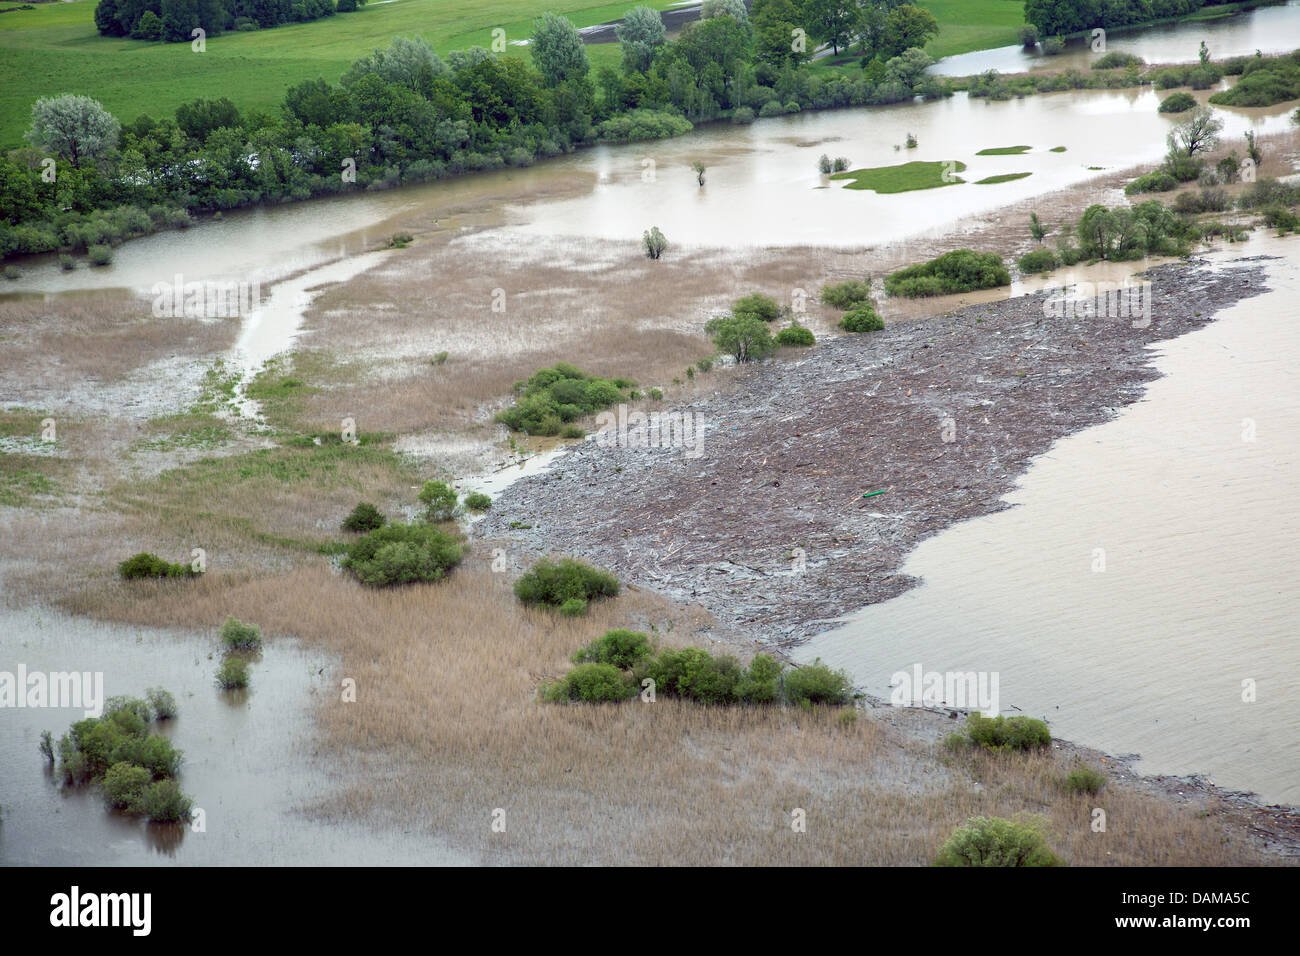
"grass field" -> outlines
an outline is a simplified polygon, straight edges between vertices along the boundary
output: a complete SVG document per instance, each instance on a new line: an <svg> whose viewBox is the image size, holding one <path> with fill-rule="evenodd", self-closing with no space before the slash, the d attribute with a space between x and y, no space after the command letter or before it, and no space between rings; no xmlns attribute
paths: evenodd
<svg viewBox="0 0 1300 956"><path fill-rule="evenodd" d="M354 59L400 35L420 34L440 53L491 42L491 29L503 27L508 42L527 38L534 18L547 11L561 12L581 27L617 19L638 2L663 9L673 0L620 0L611 4L583 0L393 0L370 4L354 13L252 33L230 33L209 39L205 53L194 53L188 44L165 44L99 36L93 23L94 0L41 4L32 10L14 10L0 16L0 144L0 149L19 146L30 121L31 103L40 96L71 92L96 97L124 123L142 114L170 115L180 103L200 97L228 97L242 109L278 106L287 87L318 76L334 82ZM940 20L942 32L927 48L935 57L1016 42L1016 27L1023 22L1021 0L929 0L923 3ZM620 62L616 43L587 46L594 69ZM526 47L508 46L507 53L526 56Z"/></svg>
<svg viewBox="0 0 1300 956"><path fill-rule="evenodd" d="M975 184L979 185L990 184L995 184L1007 182L1025 178L1033 174L1029 172L1022 172L1018 173L1000 174L987 177L976 181Z"/></svg>
<svg viewBox="0 0 1300 956"><path fill-rule="evenodd" d="M870 190L884 194L934 188L963 183L963 178L952 176L945 179L945 172L950 163L937 161L929 162L917 161L893 166L860 169L832 175L832 180L851 180L845 189ZM966 170L966 164L958 161L952 164L954 171L959 172Z"/></svg>

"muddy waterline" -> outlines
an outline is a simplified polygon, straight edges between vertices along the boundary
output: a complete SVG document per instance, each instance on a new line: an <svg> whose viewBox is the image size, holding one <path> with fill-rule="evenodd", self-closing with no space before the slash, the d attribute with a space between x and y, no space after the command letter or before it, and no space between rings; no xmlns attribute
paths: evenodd
<svg viewBox="0 0 1300 956"><path fill-rule="evenodd" d="M162 686L175 694L179 718L156 725L186 754L179 781L205 815L204 833L181 825L153 825L106 810L95 788L62 788L37 750L40 732L48 729L56 739L85 714L80 708L0 709L0 808L0 865L253 865L456 864L469 862L412 825L407 832L376 831L346 822L314 820L301 809L328 797L338 782L310 753L316 734L310 708L325 695L338 695L337 661L287 640L269 641L253 665L251 686L243 691L219 691L212 679L221 658L215 634L104 625L50 611L0 611L0 669L14 674L20 662L32 671L103 671L104 695L142 696L147 687Z"/></svg>
<svg viewBox="0 0 1300 956"><path fill-rule="evenodd" d="M1249 245L1211 254L1218 261L1263 251L1287 257L1267 263L1271 292L1224 311L1215 323L1157 347L1156 367L1165 375L1115 420L1062 439L1030 468L1007 499L1015 508L955 526L918 546L903 569L924 581L917 589L852 616L844 626L817 636L799 653L845 668L870 692L887 698L893 673L912 670L998 673L1002 712L1046 718L1056 736L1117 753L1141 753L1140 770L1151 773L1203 773L1223 787L1254 790L1269 801L1300 804L1300 613L1293 598L1300 561L1294 543L1300 531L1300 332L1293 307L1300 293L1300 252L1295 241L1256 236ZM1245 681L1255 681L1255 702L1243 702Z"/></svg>
<svg viewBox="0 0 1300 956"><path fill-rule="evenodd" d="M1103 51L1093 52L1091 39L1070 40L1062 55L1045 56L1040 46L1029 52L1019 45L972 52L945 58L933 66L928 72L948 76L974 75L992 69L1005 73L1040 70L1089 69L1091 63L1107 52L1122 52L1141 56L1146 63L1184 63L1197 61L1200 41L1205 41L1214 59L1251 55L1258 51L1266 55L1288 52L1300 47L1300 0L1292 0L1284 6L1267 7L1214 19L1183 23L1161 24L1127 32L1110 31Z"/></svg>

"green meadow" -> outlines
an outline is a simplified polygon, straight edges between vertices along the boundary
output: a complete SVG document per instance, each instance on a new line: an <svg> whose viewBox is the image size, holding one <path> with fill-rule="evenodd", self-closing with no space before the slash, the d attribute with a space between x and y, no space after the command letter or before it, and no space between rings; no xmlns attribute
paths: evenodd
<svg viewBox="0 0 1300 956"><path fill-rule="evenodd" d="M241 108L277 108L287 88L305 79L321 77L334 82L354 59L400 35L420 35L440 53L473 45L489 46L494 28L505 29L507 43L528 38L533 20L547 10L564 14L580 27L616 20L639 2L664 10L673 0L622 0L611 4L587 0L374 0L356 12L268 30L211 36L203 53L193 52L188 44L167 44L99 36L93 21L95 0L37 4L34 10L15 9L0 15L0 149L21 145L35 98L69 92L95 97L125 123L142 114L169 116L180 103L197 98L228 97ZM926 48L935 57L1013 43L1023 16L1021 0L922 0L941 23L941 33ZM587 46L593 70L621 61L617 43ZM507 53L525 56L527 48L507 45Z"/></svg>
<svg viewBox="0 0 1300 956"><path fill-rule="evenodd" d="M638 2L665 9L672 0L640 0L598 4L585 0L398 0L369 4L356 12L254 32L232 32L208 38L205 53L192 52L190 45L101 37L93 25L94 0L37 5L35 9L0 13L0 74L6 78L0 89L0 148L19 146L30 121L31 103L40 96L69 92L93 96L125 123L141 114L170 115L180 103L200 97L228 97L241 108L277 108L289 86L319 76L334 83L353 60L399 35L420 35L440 53L475 45L490 46L494 27L506 30L507 53L527 56L527 48L508 44L529 37L533 20L548 10L564 14L580 27L617 19ZM617 43L586 47L594 69L620 61Z"/></svg>
<svg viewBox="0 0 1300 956"><path fill-rule="evenodd" d="M881 194L887 194L949 186L966 182L959 177L953 175L945 180L945 171L950 168L958 172L966 170L966 164L959 161L950 163L938 161L928 162L917 161L885 167L866 168L830 175L831 180L850 180L844 189L871 190Z"/></svg>

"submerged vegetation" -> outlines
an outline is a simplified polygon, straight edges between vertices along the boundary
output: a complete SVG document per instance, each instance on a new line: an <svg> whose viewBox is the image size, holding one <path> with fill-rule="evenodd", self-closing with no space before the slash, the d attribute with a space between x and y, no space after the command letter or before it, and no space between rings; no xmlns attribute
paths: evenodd
<svg viewBox="0 0 1300 956"><path fill-rule="evenodd" d="M184 756L165 736L150 731L152 721L174 718L176 711L174 697L158 687L149 691L150 701L125 697L109 698L102 716L79 720L52 747L48 733L42 737L41 752L56 763L56 771L65 785L94 785L100 788L109 807L129 814L143 816L154 822L188 822L192 812L192 799L182 793L175 779Z"/></svg>

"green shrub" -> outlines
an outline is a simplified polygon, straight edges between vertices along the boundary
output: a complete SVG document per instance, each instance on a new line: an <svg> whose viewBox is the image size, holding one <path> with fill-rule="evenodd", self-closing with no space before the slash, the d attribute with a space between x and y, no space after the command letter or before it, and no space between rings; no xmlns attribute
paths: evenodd
<svg viewBox="0 0 1300 956"><path fill-rule="evenodd" d="M647 392L647 397L653 401L659 401L663 399L663 392L657 388L650 388Z"/></svg>
<svg viewBox="0 0 1300 956"><path fill-rule="evenodd" d="M931 260L896 271L886 278L885 287L888 294L909 297L916 297L958 293L1010 285L1010 275L1000 256L993 253L979 253L969 249L957 249Z"/></svg>
<svg viewBox="0 0 1300 956"><path fill-rule="evenodd" d="M361 502L346 516L341 525L342 531L361 533L372 531L384 525L387 519L373 504L366 502Z"/></svg>
<svg viewBox="0 0 1300 956"><path fill-rule="evenodd" d="M463 502L465 507L470 511L479 512L485 511L491 509L492 499L487 494L480 492L471 492L464 497Z"/></svg>
<svg viewBox="0 0 1300 956"><path fill-rule="evenodd" d="M1027 750L1050 745L1051 737L1049 729L1043 721L1023 716L1007 717L1000 715L992 718L973 713L967 719L967 732L972 742L990 749L1003 750Z"/></svg>
<svg viewBox="0 0 1300 956"><path fill-rule="evenodd" d="M765 294L756 292L738 299L733 305L733 315L750 314L766 322L776 321L780 314L780 306L774 298Z"/></svg>
<svg viewBox="0 0 1300 956"><path fill-rule="evenodd" d="M965 826L958 828L940 848L934 865L946 867L989 867L993 866L1046 867L1063 865L1049 849L1043 836L1041 823L1035 819L1011 820L999 818L973 817Z"/></svg>
<svg viewBox="0 0 1300 956"><path fill-rule="evenodd" d="M1091 68L1097 70L1112 69L1143 65L1145 61L1140 57L1129 53L1118 51L1112 51L1092 62Z"/></svg>
<svg viewBox="0 0 1300 956"><path fill-rule="evenodd" d="M1248 65L1239 81L1229 89L1212 94L1209 99L1211 104L1239 107L1265 107L1300 98L1300 66L1291 58L1280 58L1276 60L1265 61L1253 69Z"/></svg>
<svg viewBox="0 0 1300 956"><path fill-rule="evenodd" d="M103 244L94 244L89 247L87 251L87 256L89 263L93 266L100 267L110 265L114 257L113 251L110 246Z"/></svg>
<svg viewBox="0 0 1300 956"><path fill-rule="evenodd" d="M188 822L191 818L193 810L193 800L181 791L178 783L173 779L164 779L156 781L145 788L137 804L137 812L145 814L151 822Z"/></svg>
<svg viewBox="0 0 1300 956"><path fill-rule="evenodd" d="M126 580L150 578L170 578L195 576L198 572L194 571L189 564L169 563L153 553L141 552L120 563L118 567L120 577Z"/></svg>
<svg viewBox="0 0 1300 956"><path fill-rule="evenodd" d="M1197 107L1197 101L1191 94L1184 92L1178 92L1164 99L1157 108L1160 113L1180 113Z"/></svg>
<svg viewBox="0 0 1300 956"><path fill-rule="evenodd" d="M715 658L706 650L696 647L664 650L648 665L647 676L654 680L657 694L688 699L707 704L731 704L738 700L738 690L742 677L741 668L735 659L727 656Z"/></svg>
<svg viewBox="0 0 1300 956"><path fill-rule="evenodd" d="M1051 56L1058 55L1064 51L1066 46L1065 41L1062 37L1056 36L1051 36L1042 41L1042 49L1045 54Z"/></svg>
<svg viewBox="0 0 1300 956"><path fill-rule="evenodd" d="M871 288L869 283L856 280L847 280L840 283L824 285L820 293L820 300L824 303L839 310L850 310L862 304L873 304L871 294Z"/></svg>
<svg viewBox="0 0 1300 956"><path fill-rule="evenodd" d="M580 664L558 681L544 688L542 692L543 699L550 702L573 701L593 702L626 700L637 695L637 691L627 674L612 664L593 662Z"/></svg>
<svg viewBox="0 0 1300 956"><path fill-rule="evenodd" d="M53 764L55 760L55 754L52 736L50 730L43 730L40 735L38 749L41 754L49 763Z"/></svg>
<svg viewBox="0 0 1300 956"><path fill-rule="evenodd" d="M785 675L784 685L786 697L793 703L825 704L846 704L852 699L852 687L848 675L842 671L834 670L818 661L812 664L793 669Z"/></svg>
<svg viewBox="0 0 1300 956"><path fill-rule="evenodd" d="M456 538L432 525L423 523L391 523L375 530L349 545L346 558L342 562L342 566L352 571L363 584L378 587L439 581L460 562L463 556L463 547Z"/></svg>
<svg viewBox="0 0 1300 956"><path fill-rule="evenodd" d="M710 358L702 358L696 362L696 368L702 373L707 373L713 368L713 360Z"/></svg>
<svg viewBox="0 0 1300 956"><path fill-rule="evenodd" d="M145 693L156 720L166 720L176 718L178 709L174 696L164 688L149 688Z"/></svg>
<svg viewBox="0 0 1300 956"><path fill-rule="evenodd" d="M112 698L101 717L84 719L73 724L68 733L61 737L56 747L61 778L68 784L100 781L113 765L130 764L142 768L150 780L173 776L178 772L183 756L165 736L150 733L148 727L149 705L137 698ZM120 771L115 776L115 783L120 783L126 772Z"/></svg>
<svg viewBox="0 0 1300 956"><path fill-rule="evenodd" d="M645 109L636 109L612 117L600 123L596 128L597 138L603 142L621 143L641 140L667 138L684 134L693 128L691 122L674 113Z"/></svg>
<svg viewBox="0 0 1300 956"><path fill-rule="evenodd" d="M592 376L567 363L559 363L552 368L540 370L526 381L516 382L514 389L518 396L515 404L499 413L495 419L512 429L535 435L556 435L562 432L566 423L628 400L627 392L637 383L623 379L604 379Z"/></svg>
<svg viewBox="0 0 1300 956"><path fill-rule="evenodd" d="M805 347L815 345L815 336L807 327L795 325L779 330L774 340L776 345L782 347Z"/></svg>
<svg viewBox="0 0 1300 956"><path fill-rule="evenodd" d="M1047 272L1057 268L1060 263L1056 255L1050 249L1036 249L1021 257L1018 261L1018 265L1022 273L1036 273Z"/></svg>
<svg viewBox="0 0 1300 956"><path fill-rule="evenodd" d="M218 686L224 689L235 689L247 687L249 681L250 671L247 662L242 658L235 656L230 656L225 659L215 675Z"/></svg>
<svg viewBox="0 0 1300 956"><path fill-rule="evenodd" d="M1064 780L1064 789L1071 794L1098 794L1108 782L1105 774L1093 768L1085 766L1080 766L1071 770Z"/></svg>
<svg viewBox="0 0 1300 956"><path fill-rule="evenodd" d="M846 313L838 324L840 328L852 333L862 333L882 330L885 326L882 320L871 305L862 305Z"/></svg>
<svg viewBox="0 0 1300 956"><path fill-rule="evenodd" d="M399 232L391 235L386 242L386 248L406 248L413 240L413 236L407 232Z"/></svg>
<svg viewBox="0 0 1300 956"><path fill-rule="evenodd" d="M426 481L417 498L424 507L424 520L431 523L453 520L457 514L458 495L453 488L441 481Z"/></svg>
<svg viewBox="0 0 1300 956"><path fill-rule="evenodd" d="M1158 170L1137 177L1125 187L1126 194L1135 194L1147 192L1163 192L1175 189L1178 185L1178 180L1168 172Z"/></svg>
<svg viewBox="0 0 1300 956"><path fill-rule="evenodd" d="M256 649L262 647L262 638L260 630L255 624L243 624L232 616L228 616L221 627L221 638L225 646L229 649Z"/></svg>
<svg viewBox="0 0 1300 956"><path fill-rule="evenodd" d="M596 663L609 664L619 668L631 668L651 657L652 651L648 638L644 633L621 629L613 629L576 651L572 657L573 663Z"/></svg>
<svg viewBox="0 0 1300 956"><path fill-rule="evenodd" d="M776 344L768 329L766 322L751 313L739 313L710 320L704 328L718 349L733 356L738 364L761 360L773 352Z"/></svg>
<svg viewBox="0 0 1300 956"><path fill-rule="evenodd" d="M73 271L76 267L76 260L72 255L65 253L59 255L60 268L64 271Z"/></svg>
<svg viewBox="0 0 1300 956"><path fill-rule="evenodd" d="M582 616L586 614L588 607L588 601L582 598L576 597L572 597L564 600L558 607L558 611L561 615L571 617Z"/></svg>
<svg viewBox="0 0 1300 956"><path fill-rule="evenodd" d="M784 666L769 654L759 652L744 671L736 688L736 694L739 699L749 704L770 704L780 699L782 691L781 682Z"/></svg>
<svg viewBox="0 0 1300 956"><path fill-rule="evenodd" d="M558 561L544 559L539 561L515 582L514 591L517 598L526 605L541 604L559 608L573 600L584 602L579 614L585 612L585 602L618 594L619 582L613 575L573 559L562 559Z"/></svg>
<svg viewBox="0 0 1300 956"><path fill-rule="evenodd" d="M119 762L109 767L103 777L101 785L106 801L111 808L135 812L141 803L145 789L152 781L153 777L150 771L141 766L125 762Z"/></svg>

